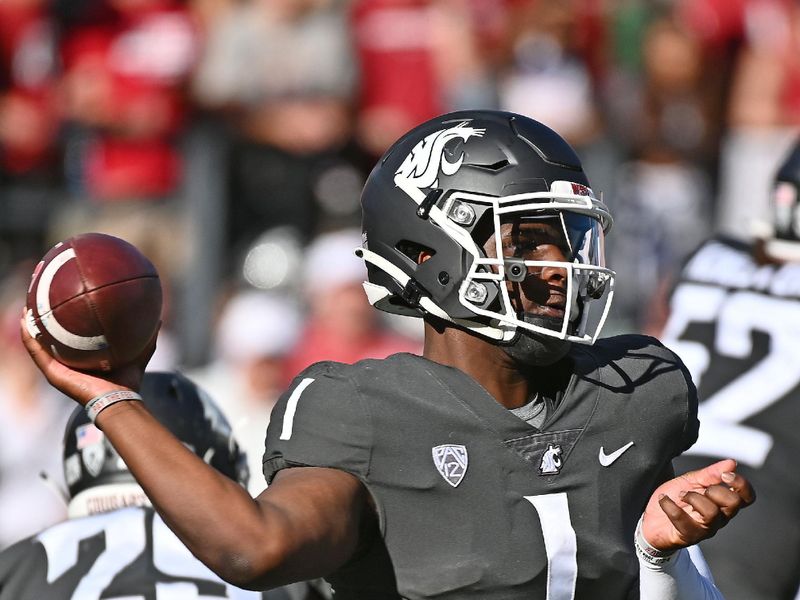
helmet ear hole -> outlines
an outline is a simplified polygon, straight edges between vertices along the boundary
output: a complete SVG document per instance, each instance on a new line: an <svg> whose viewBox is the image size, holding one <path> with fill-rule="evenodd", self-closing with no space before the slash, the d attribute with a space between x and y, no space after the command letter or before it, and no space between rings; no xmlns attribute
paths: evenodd
<svg viewBox="0 0 800 600"><path fill-rule="evenodd" d="M417 265L423 262L436 254L435 250L429 247L419 243L404 239L398 242L395 247L397 251L401 253L413 263Z"/></svg>

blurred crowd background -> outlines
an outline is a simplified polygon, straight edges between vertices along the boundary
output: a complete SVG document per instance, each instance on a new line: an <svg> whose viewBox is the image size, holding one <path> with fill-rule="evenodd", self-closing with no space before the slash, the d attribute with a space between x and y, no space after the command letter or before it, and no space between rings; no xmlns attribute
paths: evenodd
<svg viewBox="0 0 800 600"><path fill-rule="evenodd" d="M122 237L138 246L158 267L168 296L154 368L180 368L213 394L251 455L251 492L264 489L259 458L270 407L293 374L320 359L353 360L421 349L421 325L414 319L387 320L369 307L360 286L366 272L351 250L359 244L359 191L372 165L393 140L418 123L446 110L499 107L528 115L555 128L575 146L594 185L616 217L607 245L608 263L619 273L616 297L606 334L628 331L658 332L663 317L658 299L685 256L714 231L749 239L766 217L768 182L800 127L800 2L783 0L0 0L0 469L0 548L63 518L59 435L72 405L43 382L18 341L18 322L33 265L53 243L80 232L101 231Z"/></svg>

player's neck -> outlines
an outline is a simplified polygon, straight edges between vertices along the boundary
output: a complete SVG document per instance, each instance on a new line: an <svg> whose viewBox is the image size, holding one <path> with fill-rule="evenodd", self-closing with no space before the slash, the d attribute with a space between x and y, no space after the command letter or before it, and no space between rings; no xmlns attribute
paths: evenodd
<svg viewBox="0 0 800 600"><path fill-rule="evenodd" d="M507 408L516 408L528 403L532 391L529 387L529 378L519 369L517 364L498 346L469 333L451 326L439 331L426 323L423 356L434 362L459 369L477 382L499 403Z"/></svg>

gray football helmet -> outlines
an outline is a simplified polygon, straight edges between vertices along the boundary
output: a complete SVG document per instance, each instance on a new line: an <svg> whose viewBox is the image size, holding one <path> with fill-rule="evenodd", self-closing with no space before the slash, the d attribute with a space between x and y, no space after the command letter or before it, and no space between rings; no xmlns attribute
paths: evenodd
<svg viewBox="0 0 800 600"><path fill-rule="evenodd" d="M362 193L363 225L363 247L355 250L367 263L368 281L363 284L372 305L387 312L410 315L430 314L499 343L512 341L520 328L561 339L590 344L598 337L613 299L615 273L605 266L604 236L613 223L608 209L594 194L576 153L557 133L533 119L507 112L476 110L446 114L419 125L401 138L383 156L370 175ZM506 281L520 282L532 272L554 266L566 270L568 304L563 319L551 325L527 323L511 303ZM565 261L532 261L503 255L499 226L504 219L538 219L555 217L569 252ZM488 258L483 248L493 235L498 258Z"/></svg>

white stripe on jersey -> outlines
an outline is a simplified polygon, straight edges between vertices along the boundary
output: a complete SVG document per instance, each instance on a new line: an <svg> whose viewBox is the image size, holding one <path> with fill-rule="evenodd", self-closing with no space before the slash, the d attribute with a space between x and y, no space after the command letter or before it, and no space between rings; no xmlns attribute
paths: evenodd
<svg viewBox="0 0 800 600"><path fill-rule="evenodd" d="M309 385L316 380L313 378L304 378L293 391L288 400L286 410L283 419L283 426L279 440L289 440L292 435L294 417L299 399L303 392Z"/></svg>

